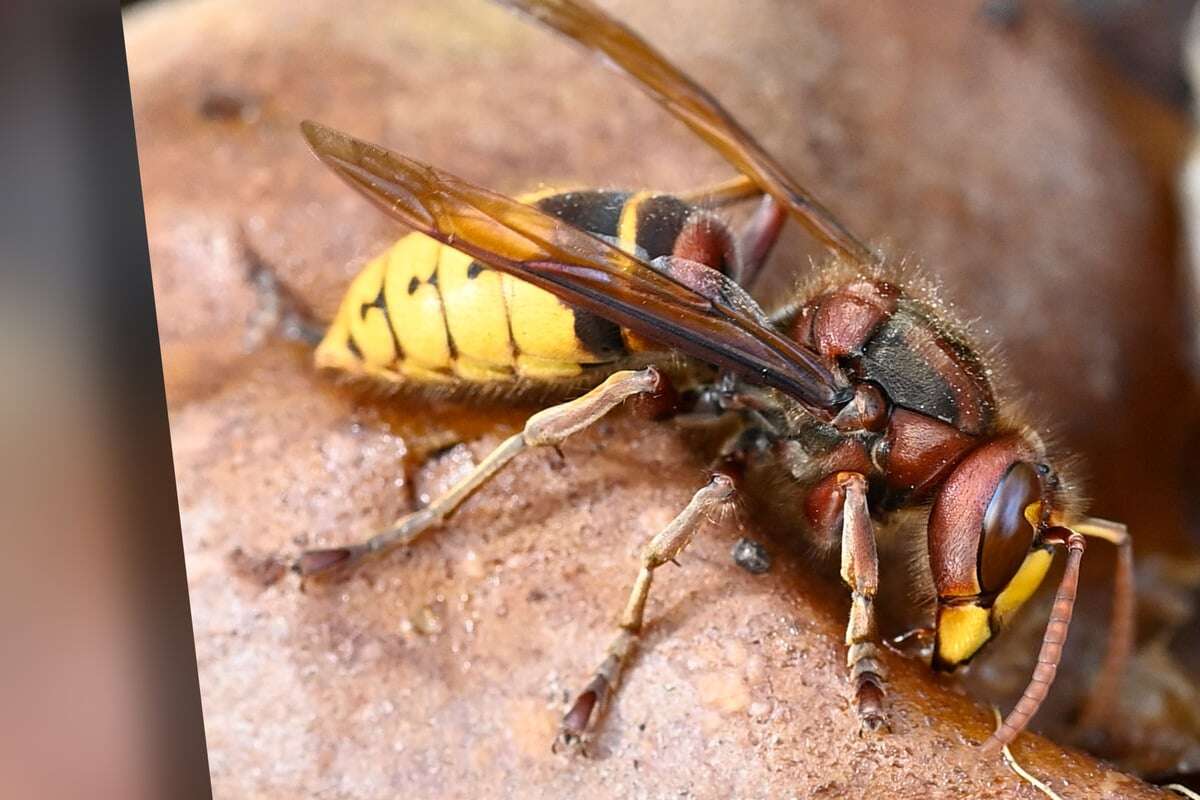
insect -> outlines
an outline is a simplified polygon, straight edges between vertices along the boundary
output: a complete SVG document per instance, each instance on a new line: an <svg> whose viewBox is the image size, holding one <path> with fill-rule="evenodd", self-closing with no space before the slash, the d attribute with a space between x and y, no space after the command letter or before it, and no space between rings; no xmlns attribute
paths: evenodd
<svg viewBox="0 0 1200 800"><path fill-rule="evenodd" d="M395 383L467 391L562 393L570 398L537 413L447 493L366 542L302 553L296 569L306 577L346 570L441 523L466 497L527 448L556 445L635 396L652 412L680 421L726 419L735 433L720 441L712 475L675 519L647 543L614 638L595 672L562 718L560 741L578 743L592 728L610 700L641 631L655 570L684 550L708 513L731 502L740 481L768 473L787 486L793 513L813 541L841 552L841 576L851 595L846 641L850 692L861 730L887 727L886 686L875 607L880 561L877 539L916 537L933 602L932 667L950 671L970 661L1039 587L1058 548L1067 558L1032 679L1015 707L982 747L994 756L1026 726L1049 691L1068 631L1087 536L1119 547L1109 647L1083 715L1084 725L1103 722L1132 643L1132 544L1124 526L1086 516L1049 448L994 387L972 336L949 317L923 285L865 245L783 169L719 103L627 27L584 0L499 0L603 55L732 164L743 177L687 196L589 190L530 197L523 203L311 121L301 129L317 157L386 213L416 230L366 267L353 282L317 353L318 364ZM746 290L790 215L830 251L808 288L767 314ZM742 230L732 231L711 208L757 196L761 204Z"/></svg>

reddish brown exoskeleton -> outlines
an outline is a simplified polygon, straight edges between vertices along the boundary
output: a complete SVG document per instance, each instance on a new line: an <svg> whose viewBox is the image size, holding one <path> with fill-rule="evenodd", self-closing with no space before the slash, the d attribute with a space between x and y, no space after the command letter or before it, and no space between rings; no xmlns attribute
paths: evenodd
<svg viewBox="0 0 1200 800"><path fill-rule="evenodd" d="M524 204L312 122L303 129L318 157L386 212L463 255L457 260L428 254L421 263L379 265L363 272L319 352L324 364L397 382L436 381L442 389L508 379L524 387L548 360L533 361L521 341L571 354L553 365L578 397L538 413L451 491L366 543L307 552L296 565L305 576L337 571L413 538L446 518L472 492L527 447L554 446L634 396L685 421L725 419L717 471L673 522L649 542L609 653L563 719L562 738L578 741L609 699L639 635L654 571L682 551L709 512L730 502L738 479L770 474L794 490L796 515L814 540L841 551L841 574L852 595L846 638L855 709L863 729L886 727L885 684L874 605L880 566L877 538L924 531L923 572L935 599L933 667L948 670L967 663L1031 596L1048 571L1055 547L1067 549L1067 562L1032 680L1016 707L983 747L993 754L1022 731L1048 692L1066 639L1086 535L1120 546L1110 649L1084 720L1100 722L1129 651L1132 634L1132 556L1124 526L1085 517L1044 442L996 391L970 334L951 319L930 288L868 249L792 179L716 101L625 27L583 0L502 0L603 54L738 168L766 198L744 232L734 236L713 214L681 204L668 222L642 218L647 205L616 192L559 194L538 206ZM832 258L795 297L767 315L742 287L766 257L789 211L831 251ZM490 268L520 282L489 296L542 305L526 284L549 293L554 321L497 349L495 336L472 336L480 328L454 328L455 293L473 289ZM446 312L435 316L438 347L404 347L412 330L398 314L425 290ZM446 343L444 366L421 360ZM490 308L478 293L471 295L480 317ZM490 354L467 352L477 338ZM745 196L735 181L730 197Z"/></svg>

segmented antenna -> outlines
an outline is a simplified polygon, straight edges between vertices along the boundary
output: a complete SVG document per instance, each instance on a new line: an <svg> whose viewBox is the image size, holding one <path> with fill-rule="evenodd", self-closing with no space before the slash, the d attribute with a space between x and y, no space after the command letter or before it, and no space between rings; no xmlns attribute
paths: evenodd
<svg viewBox="0 0 1200 800"><path fill-rule="evenodd" d="M1084 535L1070 530L1067 539L1068 558L1065 570L1056 595L1033 675L1021 698L1002 724L980 748L984 757L994 757L1015 739L1033 717L1046 697L1053 682L1067 637L1076 597L1081 561L1085 546Z"/></svg>

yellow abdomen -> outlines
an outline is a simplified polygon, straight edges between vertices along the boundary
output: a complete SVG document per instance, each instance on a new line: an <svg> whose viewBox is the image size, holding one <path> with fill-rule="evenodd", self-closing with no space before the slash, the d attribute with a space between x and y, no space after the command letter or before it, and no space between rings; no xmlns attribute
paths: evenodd
<svg viewBox="0 0 1200 800"><path fill-rule="evenodd" d="M487 384L522 379L551 382L580 377L589 367L617 363L637 348L639 340L594 314L572 308L548 292L483 265L471 257L420 234L408 235L366 265L354 280L316 353L317 364L392 382ZM623 248L651 258L667 253L693 210L675 198L659 194L581 191L527 200L592 233L612 238Z"/></svg>

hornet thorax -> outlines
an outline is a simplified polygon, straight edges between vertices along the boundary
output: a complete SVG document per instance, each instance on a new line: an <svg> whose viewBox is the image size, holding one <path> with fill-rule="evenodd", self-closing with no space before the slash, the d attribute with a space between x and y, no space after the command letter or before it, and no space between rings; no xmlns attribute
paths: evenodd
<svg viewBox="0 0 1200 800"><path fill-rule="evenodd" d="M837 283L811 296L785 324L789 336L819 353L854 388L854 397L828 423L802 424L794 442L813 458L821 475L833 469L860 471L872 477L872 497L880 511L922 501L945 479L962 457L995 431L996 405L986 368L961 331L944 319L934 299L908 297L893 283L883 279L859 277Z"/></svg>

